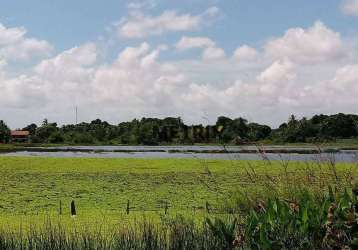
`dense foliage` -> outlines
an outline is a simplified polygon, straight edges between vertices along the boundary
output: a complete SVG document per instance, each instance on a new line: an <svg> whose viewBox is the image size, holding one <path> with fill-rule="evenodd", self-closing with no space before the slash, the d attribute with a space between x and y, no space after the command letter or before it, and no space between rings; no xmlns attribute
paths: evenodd
<svg viewBox="0 0 358 250"><path fill-rule="evenodd" d="M75 125L71 124L60 127L55 123L49 123L46 119L39 128L33 123L22 129L29 131L31 135L31 141L35 143L62 143L85 144L130 144L134 145L138 144L147 145L170 144L213 143L225 142L226 143L240 143L244 141L255 141L263 139L269 136L271 132L271 127L254 123L249 123L243 118L232 119L225 117L219 117L215 125L209 125L205 126L201 124L188 126L179 118L168 117L163 119L153 118L143 118L140 120L135 119L130 122L123 122L117 125L113 125L99 119L94 120L89 123L83 122Z"/></svg>
<svg viewBox="0 0 358 250"><path fill-rule="evenodd" d="M235 220L227 222L220 219L211 220L207 219L210 228L216 237L227 243L224 249L357 249L358 245L358 237L357 190L346 190L343 192L337 192L330 188L330 192L319 200L308 192L298 200L292 201L286 201L278 198L270 199L266 202L260 202L257 207L251 207L249 214L240 225Z"/></svg>
<svg viewBox="0 0 358 250"><path fill-rule="evenodd" d="M326 140L334 140L340 138L353 138L358 136L358 116L356 115L344 114L340 113L333 115L314 115L311 119L303 118L299 120L293 115L290 117L288 122L281 124L279 128L272 133L271 137L275 140L286 142L310 142Z"/></svg>
<svg viewBox="0 0 358 250"><path fill-rule="evenodd" d="M6 125L4 121L0 120L0 143L5 143L9 141L10 137L10 130L7 125Z"/></svg>
<svg viewBox="0 0 358 250"><path fill-rule="evenodd" d="M60 127L55 123L50 123L45 119L39 128L36 124L31 124L22 129L29 131L32 143L59 143L82 144L130 144L134 145L138 144L147 145L170 144L213 143L227 143L238 144L263 140L267 140L282 143L330 141L342 138L353 138L358 136L358 115L344 114L340 113L333 115L316 115L309 119L305 118L299 119L292 115L287 122L283 123L276 129L271 129L269 126L256 123L250 123L246 120L242 118L231 119L223 116L219 117L214 125L186 125L180 118L168 117L163 119L153 118L142 118L141 120L135 119L129 122L124 122L114 125L99 119L94 120L89 123L84 122L77 124L64 125ZM0 122L0 143L8 140L8 130L4 122Z"/></svg>

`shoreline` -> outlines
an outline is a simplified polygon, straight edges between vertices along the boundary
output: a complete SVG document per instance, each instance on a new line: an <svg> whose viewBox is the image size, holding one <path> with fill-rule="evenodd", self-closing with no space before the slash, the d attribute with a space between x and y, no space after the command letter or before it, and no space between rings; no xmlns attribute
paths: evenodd
<svg viewBox="0 0 358 250"><path fill-rule="evenodd" d="M303 147L285 146L269 146L265 145L261 146L218 146L211 145L199 146L178 145L174 146L122 146L93 146L32 146L16 146L14 145L9 147L0 147L0 154L6 153L27 152L49 152L47 153L56 152L91 153L166 153L173 154L180 153L203 154L267 154L265 153L274 154L309 154L332 153L358 153L358 147L322 147L322 148L310 146Z"/></svg>

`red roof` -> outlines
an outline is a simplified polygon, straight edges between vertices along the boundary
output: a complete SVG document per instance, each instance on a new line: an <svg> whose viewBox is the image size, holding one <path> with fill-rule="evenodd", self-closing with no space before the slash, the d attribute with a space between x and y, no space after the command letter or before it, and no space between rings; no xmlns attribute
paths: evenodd
<svg viewBox="0 0 358 250"><path fill-rule="evenodd" d="M11 136L29 136L30 132L29 134L29 131L11 131Z"/></svg>

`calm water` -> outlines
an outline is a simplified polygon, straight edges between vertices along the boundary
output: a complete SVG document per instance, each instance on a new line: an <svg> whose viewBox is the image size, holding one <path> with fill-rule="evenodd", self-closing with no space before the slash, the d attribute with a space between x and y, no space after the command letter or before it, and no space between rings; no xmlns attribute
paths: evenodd
<svg viewBox="0 0 358 250"><path fill-rule="evenodd" d="M32 156L69 158L67 157L92 158L181 158L204 159L231 159L254 160L264 159L262 155L257 153L213 153L203 152L201 151L219 150L223 150L223 147L219 146L77 146L75 147L57 147L58 152L35 152L23 151L0 154L4 156ZM336 153L311 154L303 153L268 153L264 156L271 160L283 160L306 161L329 159L333 158L338 162L358 162L358 151L343 151ZM243 150L255 150L255 146L248 146L244 147L240 146L231 146L226 148L227 151L232 152ZM288 149L278 146L271 146L264 149L269 150L273 150ZM298 151L303 150L307 150L307 148L290 147L289 149ZM91 150L91 152L75 152L70 150ZM112 152L116 150L119 151L137 151L135 152ZM189 150L194 152L184 152ZM42 150L46 150L46 148L41 148ZM172 152L174 149L175 153Z"/></svg>

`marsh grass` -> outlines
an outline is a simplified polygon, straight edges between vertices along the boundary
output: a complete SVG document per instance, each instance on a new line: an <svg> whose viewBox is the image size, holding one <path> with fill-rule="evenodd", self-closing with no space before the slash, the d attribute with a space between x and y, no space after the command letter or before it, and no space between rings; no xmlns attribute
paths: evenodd
<svg viewBox="0 0 358 250"><path fill-rule="evenodd" d="M45 221L41 227L37 227L27 231L20 230L14 231L1 229L0 234L0 249L46 249L50 250L69 249L141 249L157 250L178 249L226 249L226 242L214 235L212 230L204 223L199 226L192 221L179 216L177 218L164 221L159 225L148 220L143 220L132 225L125 225L113 228L108 233L101 230L88 230L85 228L72 228L72 230L65 228L60 224L54 224L50 221Z"/></svg>
<svg viewBox="0 0 358 250"><path fill-rule="evenodd" d="M18 230L0 229L0 249L94 249L147 249L151 250L198 249L312 249L354 249L358 242L357 189L340 191L336 188L330 187L328 193L326 193L318 201L309 191L294 201L289 201L278 198L263 200L255 204L245 213L230 215L207 215L204 221L196 221L183 216L169 217L163 216L159 223L145 217L130 223L125 223L112 227L101 225L95 228L74 223L71 228L50 219L46 220L42 223L25 231L21 226Z"/></svg>
<svg viewBox="0 0 358 250"><path fill-rule="evenodd" d="M255 248L248 240L247 229L248 221L253 215L253 211L269 211L268 207L282 206L286 208L290 204L300 204L308 198L313 207L319 206L328 193L340 194L347 190L352 190L357 179L358 164L344 164L336 162L333 154L326 157L319 157L315 161L303 162L294 162L285 160L271 161L262 148L257 148L263 161L241 161L233 158L226 161L190 160L106 160L91 159L81 160L68 159L64 160L29 158L23 160L19 158L0 159L1 171L4 177L1 184L2 194L10 200L3 199L0 204L6 212L0 216L8 217L9 210L16 203L16 212L23 203L30 212L22 218L34 217L29 224L26 220L19 220L15 223L2 221L0 227L0 249L167 249L206 249ZM53 202L55 214L46 215L43 210L47 208L46 204L36 200L34 205L29 199L46 199ZM57 194L69 196L62 210L63 215L56 215L59 204ZM71 219L69 203L76 198L77 217ZM275 221L280 229L285 228L279 218ZM157 204L171 204L168 211ZM108 206L112 209L112 216L107 216ZM265 221L265 212L257 213ZM20 216L15 213L10 216L15 219ZM233 245L233 239L242 245ZM297 234L297 240L302 240L309 232L303 238ZM328 211L324 211L325 217L327 222ZM272 237L284 237L278 233Z"/></svg>

